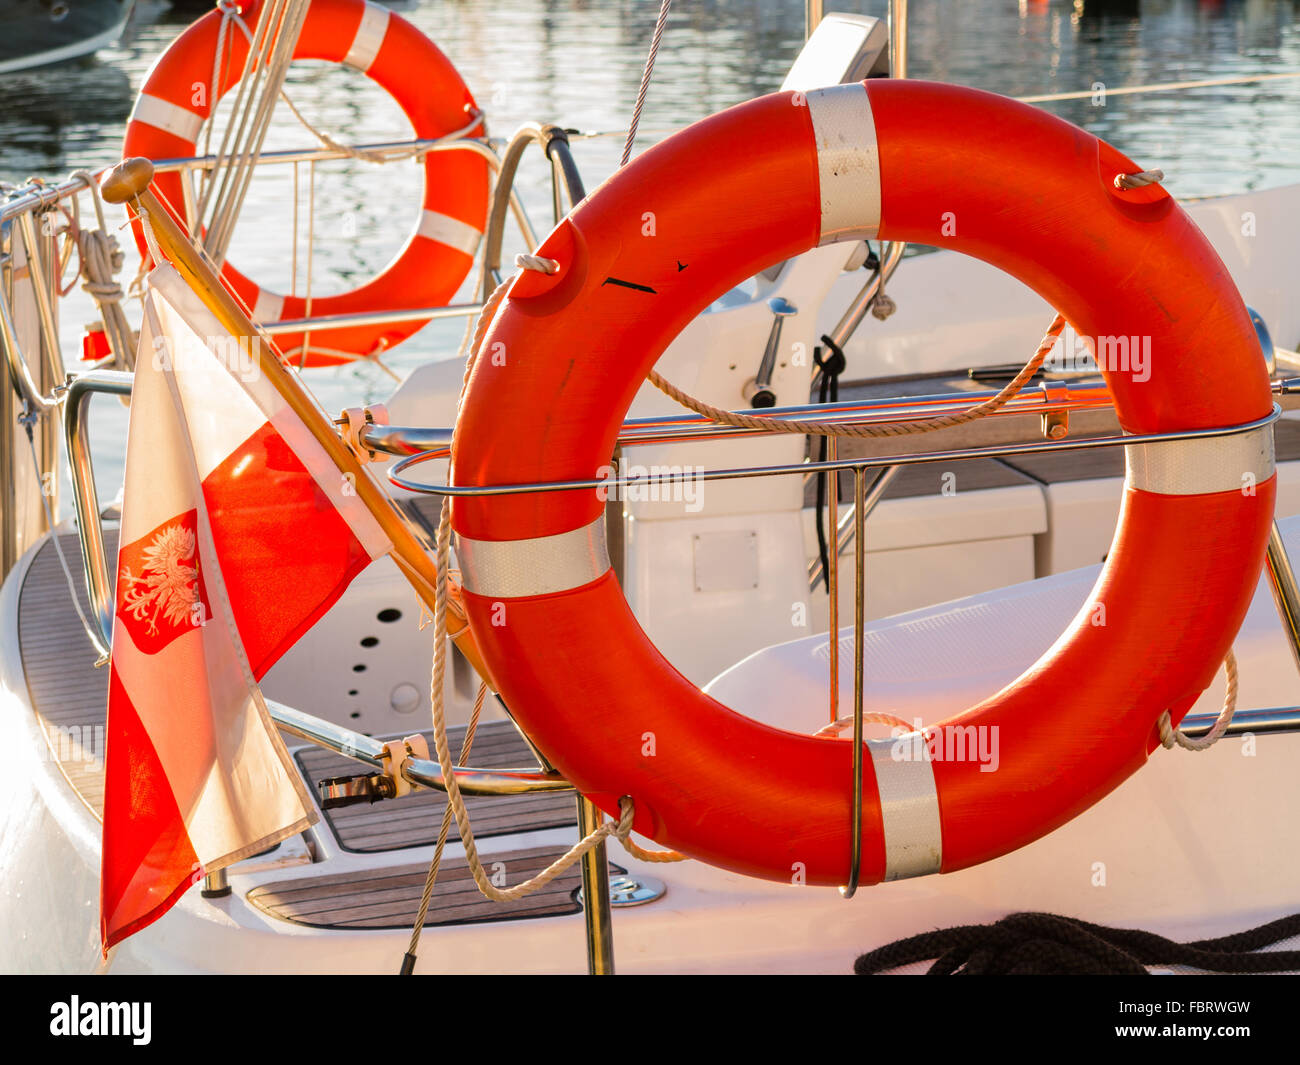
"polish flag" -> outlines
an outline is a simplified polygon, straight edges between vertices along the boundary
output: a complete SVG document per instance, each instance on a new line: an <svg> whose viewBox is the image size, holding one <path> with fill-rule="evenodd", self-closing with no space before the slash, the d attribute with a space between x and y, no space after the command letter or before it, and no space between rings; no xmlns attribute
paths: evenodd
<svg viewBox="0 0 1300 1065"><path fill-rule="evenodd" d="M162 916L196 880L301 831L316 819L309 796L271 721L256 681L337 600L354 576L392 546L350 483L260 370L247 338L232 338L170 265L152 271L132 395L116 591L108 714L101 892L101 937L104 951Z"/></svg>

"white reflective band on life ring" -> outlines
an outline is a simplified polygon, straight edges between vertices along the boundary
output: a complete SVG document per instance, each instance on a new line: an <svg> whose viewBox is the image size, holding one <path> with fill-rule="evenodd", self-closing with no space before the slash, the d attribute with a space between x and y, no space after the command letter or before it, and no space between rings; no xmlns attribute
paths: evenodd
<svg viewBox="0 0 1300 1065"><path fill-rule="evenodd" d="M473 226L447 215L426 209L422 213L417 231L418 235L474 256L483 234Z"/></svg>
<svg viewBox="0 0 1300 1065"><path fill-rule="evenodd" d="M935 779L924 732L912 732L896 738L865 740L875 774L880 806L885 852L885 881L938 873L942 863L942 833Z"/></svg>
<svg viewBox="0 0 1300 1065"><path fill-rule="evenodd" d="M138 121L163 130L191 143L196 142L203 123L203 117L180 106L158 97L142 93L137 100L131 115L130 121Z"/></svg>
<svg viewBox="0 0 1300 1065"><path fill-rule="evenodd" d="M456 551L464 589L474 594L491 598L528 598L572 590L589 584L610 570L603 516L586 526L556 535L512 541L484 541L457 536Z"/></svg>
<svg viewBox="0 0 1300 1065"><path fill-rule="evenodd" d="M344 64L364 73L369 69L381 48L387 32L390 11L379 5L366 1L362 18L350 47L343 59Z"/></svg>
<svg viewBox="0 0 1300 1065"><path fill-rule="evenodd" d="M1274 474L1274 426L1270 424L1248 432L1178 441L1126 445L1126 487L1163 495L1194 495L1240 490L1266 480Z"/></svg>
<svg viewBox="0 0 1300 1065"><path fill-rule="evenodd" d="M285 297L264 289L259 289L252 316L255 322L260 324L279 321L283 310Z"/></svg>
<svg viewBox="0 0 1300 1065"><path fill-rule="evenodd" d="M880 162L873 114L865 86L859 83L817 90L804 94L812 122L816 145L821 203L821 245L877 236L881 213Z"/></svg>

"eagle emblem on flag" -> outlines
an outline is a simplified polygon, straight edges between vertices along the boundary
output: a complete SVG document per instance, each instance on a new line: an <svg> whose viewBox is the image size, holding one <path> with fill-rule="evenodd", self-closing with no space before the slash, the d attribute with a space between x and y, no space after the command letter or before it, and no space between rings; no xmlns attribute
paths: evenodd
<svg viewBox="0 0 1300 1065"><path fill-rule="evenodd" d="M119 564L118 616L127 624L138 644L156 652L178 635L200 625L210 616L202 585L197 547L197 513L192 509L121 549Z"/></svg>

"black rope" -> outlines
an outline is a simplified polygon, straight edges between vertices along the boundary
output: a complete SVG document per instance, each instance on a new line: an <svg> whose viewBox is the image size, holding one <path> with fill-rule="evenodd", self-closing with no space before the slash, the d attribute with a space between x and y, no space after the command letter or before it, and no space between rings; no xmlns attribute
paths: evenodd
<svg viewBox="0 0 1300 1065"><path fill-rule="evenodd" d="M824 357L820 346L814 348L813 359L819 370L819 403L838 402L838 381L847 364L843 350L827 335L822 335L821 340L830 354ZM827 479L823 473L816 476L816 497L815 524L822 569L822 580L829 593L829 579L830 565L825 516L827 501ZM826 462L828 450L826 437L819 437L817 462Z"/></svg>
<svg viewBox="0 0 1300 1065"><path fill-rule="evenodd" d="M1104 927L1068 917L1043 913L1015 913L993 924L959 926L916 935L887 945L858 957L853 968L857 975L868 975L935 958L926 975L1023 974L1147 974L1146 966L1178 964L1212 972L1239 974L1300 970L1300 950L1259 952L1261 948L1300 934L1300 914L1291 915L1253 929L1218 938L1182 944L1143 930Z"/></svg>

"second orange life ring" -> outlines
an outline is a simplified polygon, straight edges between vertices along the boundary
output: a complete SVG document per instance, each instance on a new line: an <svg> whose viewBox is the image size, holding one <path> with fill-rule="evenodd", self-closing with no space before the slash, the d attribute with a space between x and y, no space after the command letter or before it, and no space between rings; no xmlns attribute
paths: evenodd
<svg viewBox="0 0 1300 1065"><path fill-rule="evenodd" d="M407 115L417 139L437 139L467 127L478 112L471 93L446 55L406 19L369 0L311 0L293 58L331 61L357 69L387 91ZM424 190L419 225L394 260L373 280L342 294L312 298L311 317L448 304L468 274L486 222L489 198L488 163L477 152L463 151L429 153L423 158ZM238 30L228 30L219 87L210 86L222 17L215 9L189 27L164 51L151 70L133 108L125 136L124 157L144 156L154 160L193 156L202 125L221 98L239 82L249 44ZM419 319L316 333L307 342L320 349L302 353L303 333L276 336L277 344L295 364L324 365L372 355L403 341L426 323ZM261 288L227 261L221 277L263 323L307 317L306 300ZM187 224L180 174L157 175L153 187ZM248 0L240 6L242 19L254 29L265 0ZM142 254L148 254L138 225L135 234ZM467 135L481 136L485 129L480 121Z"/></svg>
<svg viewBox="0 0 1300 1065"><path fill-rule="evenodd" d="M1149 375L1103 366L1123 429L1147 433L1248 426L1243 433L1128 446L1126 487L1116 538L1090 601L1055 645L1017 681L959 716L926 728L900 759L895 740L870 741L862 790L861 883L960 869L1023 846L1076 816L1138 769L1158 743L1157 721L1167 709L1175 726L1213 677L1246 613L1261 570L1275 497L1270 386L1251 320L1221 260L1164 188L1117 189L1115 177L1142 169L1110 146L1042 111L991 94L949 85L883 79L811 92L766 96L697 123L650 149L591 194L537 250L560 265L554 276L530 271L515 278L482 343L506 356L476 361L461 408L452 467L457 486L593 480L612 455L622 421L647 372L683 326L724 292L772 264L824 243L873 237L947 247L989 261L1033 287L1085 337L1150 337ZM466 609L481 652L516 720L569 780L615 817L622 794L636 800L636 831L716 866L770 879L837 885L850 875L852 741L799 735L755 722L709 698L668 663L639 627L609 566L597 491L456 497L452 511ZM991 773L975 761L924 757L937 728L999 729L1001 761ZM656 219L654 236L642 230L647 211Z"/></svg>

